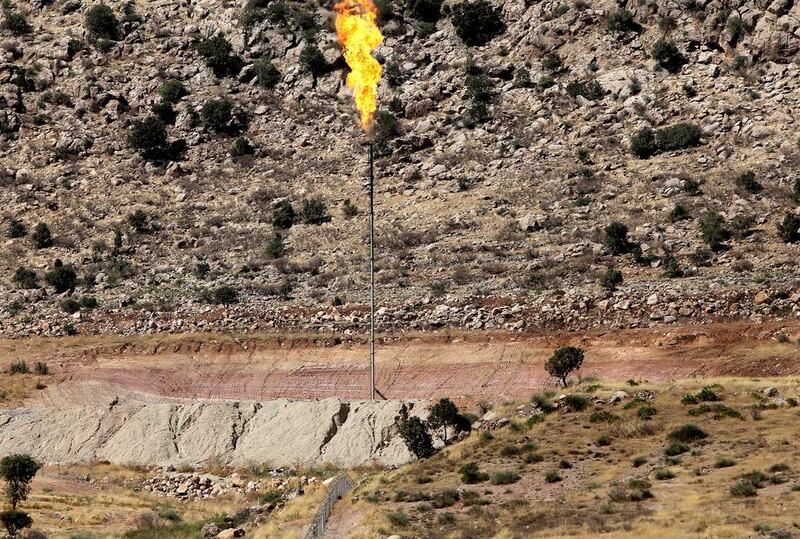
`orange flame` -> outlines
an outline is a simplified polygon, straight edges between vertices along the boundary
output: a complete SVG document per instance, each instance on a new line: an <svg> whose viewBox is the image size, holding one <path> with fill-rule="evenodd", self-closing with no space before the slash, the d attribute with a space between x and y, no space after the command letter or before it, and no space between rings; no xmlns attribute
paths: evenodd
<svg viewBox="0 0 800 539"><path fill-rule="evenodd" d="M351 69L346 80L348 87L353 91L362 127L367 131L372 123L377 106L377 87L383 69L380 64L370 53L381 44L383 38L377 23L377 8L372 0L342 0L333 7L337 15L335 23L339 42L346 62Z"/></svg>

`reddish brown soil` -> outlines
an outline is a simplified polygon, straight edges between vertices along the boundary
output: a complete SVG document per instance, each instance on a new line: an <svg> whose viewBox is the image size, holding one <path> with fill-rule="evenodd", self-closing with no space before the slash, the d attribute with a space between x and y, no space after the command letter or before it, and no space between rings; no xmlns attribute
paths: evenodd
<svg viewBox="0 0 800 539"><path fill-rule="evenodd" d="M378 347L378 389L385 398L421 398L445 396L473 399L519 398L555 384L542 367L555 347L571 344L583 347L588 352L579 376L615 380L637 379L660 380L706 376L783 376L800 374L799 324L749 324L739 323L621 331L601 331L583 334L531 334L521 335L474 333L395 336ZM14 341L0 342L0 365L22 357L47 360L57 375L48 384L68 393L71 386L78 393L91 384L99 392L130 390L163 396L264 400L280 397L313 398L331 397L368 398L368 351L365 345L337 344L334 337L283 336L267 335L239 338L229 335L163 335L129 340L114 339ZM780 343L775 336L786 333L794 342Z"/></svg>

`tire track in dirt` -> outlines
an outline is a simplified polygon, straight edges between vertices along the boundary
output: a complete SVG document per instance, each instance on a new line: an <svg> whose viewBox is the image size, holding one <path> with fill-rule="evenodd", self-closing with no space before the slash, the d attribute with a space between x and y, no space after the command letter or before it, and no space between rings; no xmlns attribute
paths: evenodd
<svg viewBox="0 0 800 539"><path fill-rule="evenodd" d="M800 325L742 323L597 332L582 334L560 333L517 335L479 333L400 338L379 345L377 379L379 392L389 399L455 397L464 399L503 398L527 398L532 392L554 386L542 365L556 347L574 343L586 349L586 361L578 374L612 380L636 378L659 380L706 376L782 376L800 374L800 347L794 343L800 334ZM86 344L84 348L62 356L56 375L66 386L88 383L114 391L131 391L176 398L241 399L266 400L282 397L363 399L369 396L368 347L351 343L335 345L332 338L297 341L272 336L272 340L252 338L246 342L228 337L202 343L193 341L139 345L134 341L115 347ZM793 342L780 342L774 337L780 332L793 336ZM48 402L60 400L54 390Z"/></svg>

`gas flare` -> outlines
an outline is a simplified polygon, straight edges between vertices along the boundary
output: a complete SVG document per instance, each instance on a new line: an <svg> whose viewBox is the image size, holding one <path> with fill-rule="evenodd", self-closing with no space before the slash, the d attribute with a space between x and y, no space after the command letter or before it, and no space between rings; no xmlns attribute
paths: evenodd
<svg viewBox="0 0 800 539"><path fill-rule="evenodd" d="M378 10L372 0L343 0L334 6L336 17L335 24L339 42L346 62L351 69L346 80L348 87L353 91L362 127L369 131L377 106L377 86L382 74L381 64L370 53L381 44L383 38L377 23Z"/></svg>

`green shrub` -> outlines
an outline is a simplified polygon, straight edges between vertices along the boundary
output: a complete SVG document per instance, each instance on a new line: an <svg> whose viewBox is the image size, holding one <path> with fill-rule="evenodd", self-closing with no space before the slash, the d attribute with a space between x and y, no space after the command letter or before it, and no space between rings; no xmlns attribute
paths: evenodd
<svg viewBox="0 0 800 539"><path fill-rule="evenodd" d="M736 461L734 459L726 457L721 457L717 459L714 465L717 468L724 468L731 467L736 465Z"/></svg>
<svg viewBox="0 0 800 539"><path fill-rule="evenodd" d="M164 156L168 152L166 125L161 119L156 116L150 116L142 120L135 120L132 125L128 140L129 146L147 159L151 159Z"/></svg>
<svg viewBox="0 0 800 539"><path fill-rule="evenodd" d="M460 498L459 490L451 489L446 489L436 493L432 498L432 507L439 509L453 506Z"/></svg>
<svg viewBox="0 0 800 539"><path fill-rule="evenodd" d="M316 43L312 42L307 42L301 52L299 59L302 69L314 77L320 76L325 73L328 68L328 64Z"/></svg>
<svg viewBox="0 0 800 539"><path fill-rule="evenodd" d="M174 124L177 115L173 107L172 103L166 102L161 102L153 105L152 112L157 117L165 124L171 125Z"/></svg>
<svg viewBox="0 0 800 539"><path fill-rule="evenodd" d="M559 482L563 479L562 478L560 474L557 470L549 470L545 475L545 481L548 483L554 483Z"/></svg>
<svg viewBox="0 0 800 539"><path fill-rule="evenodd" d="M82 296L79 301L80 308L90 310L95 308L99 305L97 299L93 296Z"/></svg>
<svg viewBox="0 0 800 539"><path fill-rule="evenodd" d="M281 79L281 74L270 58L263 57L255 61L253 65L257 83L261 86L267 88L273 88Z"/></svg>
<svg viewBox="0 0 800 539"><path fill-rule="evenodd" d="M656 133L656 141L658 148L661 152L678 150L696 146L700 143L701 131L696 125L688 123L679 123L674 125L659 129Z"/></svg>
<svg viewBox="0 0 800 539"><path fill-rule="evenodd" d="M206 64L214 73L218 77L223 77L227 75L235 75L240 70L240 61L236 56L232 54L233 50L231 45L225 37L221 36L215 36L204 39L197 44L196 48L198 52L204 59Z"/></svg>
<svg viewBox="0 0 800 539"><path fill-rule="evenodd" d="M230 286L223 286L213 290L211 298L213 303L220 305L230 305L238 302L238 291L234 288Z"/></svg>
<svg viewBox="0 0 800 539"><path fill-rule="evenodd" d="M3 23L3 27L9 31L13 36L22 36L30 34L32 31L32 27L28 22L25 16L19 12L14 10L5 11L5 17Z"/></svg>
<svg viewBox="0 0 800 539"><path fill-rule="evenodd" d="M515 70L514 76L513 87L516 88L532 88L534 84L531 78L529 70L524 68L520 68Z"/></svg>
<svg viewBox="0 0 800 539"><path fill-rule="evenodd" d="M6 529L9 537L16 537L18 531L31 526L33 522L32 518L25 512L14 509L7 511L3 511L0 515L0 521Z"/></svg>
<svg viewBox="0 0 800 539"><path fill-rule="evenodd" d="M45 274L45 280L47 283L55 288L56 293L62 293L74 289L76 284L77 276L76 272L72 266L63 264L60 260L56 260L54 266L53 270Z"/></svg>
<svg viewBox="0 0 800 539"><path fill-rule="evenodd" d="M150 231L149 222L149 216L143 210L139 209L134 212L128 215L127 221L136 232L141 233L146 233Z"/></svg>
<svg viewBox="0 0 800 539"><path fill-rule="evenodd" d="M638 157L642 159L648 158L658 153L658 148L655 137L655 132L649 128L642 128L631 137L631 151Z"/></svg>
<svg viewBox="0 0 800 539"><path fill-rule="evenodd" d="M606 271L601 279L601 287L610 292L614 292L620 284L622 284L624 280L623 276L621 272L613 268L609 267Z"/></svg>
<svg viewBox="0 0 800 539"><path fill-rule="evenodd" d="M606 21L606 27L610 32L622 33L632 31L637 32L641 30L641 26L635 22L633 13L625 8L619 8L609 15Z"/></svg>
<svg viewBox="0 0 800 539"><path fill-rule="evenodd" d="M752 194L756 194L762 191L763 187L756 179L755 174L751 169L738 175L735 180L737 188Z"/></svg>
<svg viewBox="0 0 800 539"><path fill-rule="evenodd" d="M218 132L228 132L232 130L233 104L229 101L225 99L214 100L206 101L203 106L201 111L201 115L204 125L211 130Z"/></svg>
<svg viewBox="0 0 800 539"><path fill-rule="evenodd" d="M462 482L466 484L476 484L488 480L488 474L481 472L478 465L472 462L462 466L459 470Z"/></svg>
<svg viewBox="0 0 800 539"><path fill-rule="evenodd" d="M410 0L407 4L414 18L431 23L435 23L439 19L441 12L442 0Z"/></svg>
<svg viewBox="0 0 800 539"><path fill-rule="evenodd" d="M639 456L634 458L632 462L632 467L636 468L640 467L648 462L648 458L641 456Z"/></svg>
<svg viewBox="0 0 800 539"><path fill-rule="evenodd" d="M612 222L604 228L604 244L612 255L620 255L630 252L631 244L627 239L628 230L627 226L619 222Z"/></svg>
<svg viewBox="0 0 800 539"><path fill-rule="evenodd" d="M247 138L243 137L238 137L233 143L230 150L230 155L234 157L240 157L246 155L251 155L255 153L255 149L250 143Z"/></svg>
<svg viewBox="0 0 800 539"><path fill-rule="evenodd" d="M700 402L698 398L693 395L692 395L687 394L682 397L681 398L681 404L696 404Z"/></svg>
<svg viewBox="0 0 800 539"><path fill-rule="evenodd" d="M655 471L654 476L657 480L667 480L672 479L676 476L675 473L668 469L664 468L660 468Z"/></svg>
<svg viewBox="0 0 800 539"><path fill-rule="evenodd" d="M11 375L18 374L26 374L30 373L30 369L27 362L21 360L19 361L13 362L10 364L9 371Z"/></svg>
<svg viewBox="0 0 800 539"><path fill-rule="evenodd" d="M681 54L673 42L661 39L653 45L652 52L652 56L659 64L663 68L672 73L678 73L685 62L685 58Z"/></svg>
<svg viewBox="0 0 800 539"><path fill-rule="evenodd" d="M708 434L695 424L685 424L670 432L668 436L670 440L689 443L707 438Z"/></svg>
<svg viewBox="0 0 800 539"><path fill-rule="evenodd" d="M520 477L516 472L510 471L501 471L494 474L491 478L491 483L495 485L504 485L514 483L519 481Z"/></svg>
<svg viewBox="0 0 800 539"><path fill-rule="evenodd" d="M33 237L33 242L37 249L42 249L52 247L53 243L52 235L48 226L44 223L40 223L35 226Z"/></svg>
<svg viewBox="0 0 800 539"><path fill-rule="evenodd" d="M701 217L700 228L702 237L712 251L721 251L724 247L724 242L730 238L730 232L727 227L724 218L719 214L715 212L707 212Z"/></svg>
<svg viewBox="0 0 800 539"><path fill-rule="evenodd" d="M584 410L589 406L590 400L586 397L582 395L569 394L571 395L566 395L562 402L571 410L575 412L579 412Z"/></svg>
<svg viewBox="0 0 800 539"><path fill-rule="evenodd" d="M637 416L642 419L647 420L651 419L657 412L656 408L648 403L641 406L637 411Z"/></svg>
<svg viewBox="0 0 800 539"><path fill-rule="evenodd" d="M713 387L709 386L704 386L701 390L697 395L698 400L706 402L714 402L722 400L721 396L714 391Z"/></svg>
<svg viewBox="0 0 800 539"><path fill-rule="evenodd" d="M526 464L533 464L541 462L545 459L544 458L541 454L535 452L531 452L526 455L525 460Z"/></svg>
<svg viewBox="0 0 800 539"><path fill-rule="evenodd" d="M25 237L27 234L27 227L20 221L16 219L11 219L8 229L7 234L8 238L14 239L19 238Z"/></svg>
<svg viewBox="0 0 800 539"><path fill-rule="evenodd" d="M621 417L605 410L597 410L590 415L589 420L592 423L598 423L602 422L609 423L615 423L621 421Z"/></svg>
<svg viewBox="0 0 800 539"><path fill-rule="evenodd" d="M549 397L545 394L538 393L531 396L531 402L535 405L546 414L555 411L556 408Z"/></svg>
<svg viewBox="0 0 800 539"><path fill-rule="evenodd" d="M752 497L757 495L757 488L750 480L742 479L730 487L730 492L732 496L739 497Z"/></svg>
<svg viewBox="0 0 800 539"><path fill-rule="evenodd" d="M319 225L330 221L332 217L328 214L326 204L320 199L313 198L311 199L304 200L300 215L304 224Z"/></svg>
<svg viewBox="0 0 800 539"><path fill-rule="evenodd" d="M599 436L597 440L596 439L596 444L601 447L609 446L610 445L612 441L609 435L604 434L600 436Z"/></svg>
<svg viewBox="0 0 800 539"><path fill-rule="evenodd" d="M167 103L178 103L182 97L188 95L188 92L185 86L181 81L174 79L170 79L162 84L159 89L159 94L162 100Z"/></svg>
<svg viewBox="0 0 800 539"><path fill-rule="evenodd" d="M46 362L41 361L37 361L35 364L35 372L37 375L44 376L49 374L49 368Z"/></svg>
<svg viewBox="0 0 800 539"><path fill-rule="evenodd" d="M342 210L345 217L350 218L357 216L359 212L358 207L349 199L345 199L342 205Z"/></svg>
<svg viewBox="0 0 800 539"><path fill-rule="evenodd" d="M119 23L116 16L110 7L102 3L93 5L87 12L85 18L85 27L91 39L96 40L100 39L113 40L117 40L119 33Z"/></svg>
<svg viewBox="0 0 800 539"><path fill-rule="evenodd" d="M387 513L386 518L391 524L395 526L404 527L408 525L409 519L407 515L401 511L395 511Z"/></svg>
<svg viewBox="0 0 800 539"><path fill-rule="evenodd" d="M289 229L294 224L295 212L290 202L286 201L282 201L276 208L273 217L272 223L275 228L280 229Z"/></svg>
<svg viewBox="0 0 800 539"><path fill-rule="evenodd" d="M690 216L690 211L688 207L684 202L678 201L670 212L670 222L676 222L688 219Z"/></svg>
<svg viewBox="0 0 800 539"><path fill-rule="evenodd" d="M667 446L664 452L666 456L673 457L689 451L689 447L685 442L676 441Z"/></svg>
<svg viewBox="0 0 800 539"><path fill-rule="evenodd" d="M544 55L542 62L543 68L551 72L555 72L559 70L562 66L563 62L560 56L555 52L551 52Z"/></svg>
<svg viewBox="0 0 800 539"><path fill-rule="evenodd" d="M566 88L567 94L573 97L581 96L589 100L596 101L602 99L605 93L605 92L601 85L596 81L572 81L567 84Z"/></svg>
<svg viewBox="0 0 800 539"><path fill-rule="evenodd" d="M283 256L285 251L283 236L280 234L276 234L267 242L267 251L268 255L272 258L279 258Z"/></svg>
<svg viewBox="0 0 800 539"><path fill-rule="evenodd" d="M68 314L73 314L79 311L80 307L78 301L73 298L66 298L60 302L60 306L62 310Z"/></svg>
<svg viewBox="0 0 800 539"><path fill-rule="evenodd" d="M451 6L451 19L456 33L467 46L482 46L505 31L505 25L497 9L485 0L476 0L472 2L467 1Z"/></svg>
<svg viewBox="0 0 800 539"><path fill-rule="evenodd" d="M13 279L22 289L33 289L37 288L38 280L36 272L25 267L18 267L14 275Z"/></svg>
<svg viewBox="0 0 800 539"><path fill-rule="evenodd" d="M782 241L789 243L793 243L800 242L800 216L791 213L787 213L782 221L778 226L778 234Z"/></svg>

